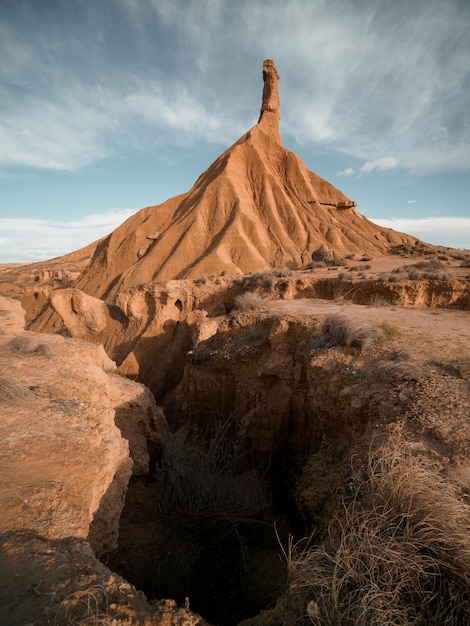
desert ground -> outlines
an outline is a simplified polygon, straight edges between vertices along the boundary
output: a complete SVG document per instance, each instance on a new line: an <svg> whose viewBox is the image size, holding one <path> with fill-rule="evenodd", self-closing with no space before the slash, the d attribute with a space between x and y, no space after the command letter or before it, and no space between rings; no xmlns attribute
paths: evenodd
<svg viewBox="0 0 470 626"><path fill-rule="evenodd" d="M351 458L368 458L371 448L399 439L415 458L432 459L433 468L456 488L456 500L464 504L469 487L469 385L470 368L469 281L464 252L428 248L425 255L396 254L362 260L351 258L339 266L316 262L313 267L233 276L219 275L155 286L143 297L141 287L126 295L126 312L133 311L134 346L123 355L121 334L118 343L96 341L86 320L94 310L74 314L83 320L53 334L24 329L26 309L39 298L33 294L65 290L81 269L81 258L67 262L2 267L1 449L3 582L2 621L6 623L130 623L204 623L183 604L195 594L195 609L214 623L239 623L253 613L247 624L290 624L304 614L311 596L294 585L283 555L290 534L298 541L316 529L319 544L343 505L345 484L351 483ZM180 557L194 563L195 571L183 574L175 589L160 582L164 595L158 598L150 592L149 578L163 576L147 560L161 558L162 542L182 542L162 531L157 501L166 501L161 481L148 481L164 458L165 438L192 428L206 428L230 417L234 439L251 450L250 466L236 469L245 489L252 490L253 471L262 476L270 501L251 513L270 527L262 536L235 520L245 546L244 566L238 554L232 555L239 595L233 590L224 597L186 545L179 545ZM319 340L326 320L344 321L359 337L345 342ZM200 600L201 589L185 577L201 576L212 593ZM180 372L161 388L157 358L165 371ZM409 277L410 272L441 272L438 278ZM208 546L207 559L220 559L219 546ZM288 611L286 598L304 605ZM184 342L174 330L184 324ZM153 314L152 324L143 310L143 303ZM279 529L281 544L274 540L274 527ZM232 607L236 600L242 605L238 614ZM146 319L140 329L134 318ZM160 305L150 304L150 292ZM212 510L213 522L223 525ZM164 341L170 327L172 341Z"/></svg>

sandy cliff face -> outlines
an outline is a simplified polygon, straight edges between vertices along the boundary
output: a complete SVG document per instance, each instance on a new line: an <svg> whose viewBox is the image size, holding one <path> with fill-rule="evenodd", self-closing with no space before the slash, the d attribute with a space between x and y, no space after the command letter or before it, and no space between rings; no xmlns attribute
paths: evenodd
<svg viewBox="0 0 470 626"><path fill-rule="evenodd" d="M107 357L101 345L22 331L23 315L19 303L2 297L0 302L1 314L0 402L1 420L0 454L2 461L0 500L0 578L2 589L0 604L0 622L7 624L83 623L92 618L118 619L121 624L148 623L169 626L176 623L202 624L202 620L171 603L161 603L151 608L142 594L121 578L113 574L97 560L96 556L116 548L121 514L130 476L147 476L151 451L167 430L166 421L147 388L116 375L116 364Z"/></svg>
<svg viewBox="0 0 470 626"><path fill-rule="evenodd" d="M120 292L112 305L74 289L56 290L44 298L45 308L37 315L36 303L43 298L26 295L22 303L27 309L28 328L38 331L63 333L73 337L102 343L110 356L119 364L119 372L147 384L159 401L181 381L188 351L192 348L194 338L211 326L217 328L217 318L233 310L236 297L248 289L273 302L295 300L302 298L345 301L367 306L381 304L412 307L436 307L468 310L470 306L470 289L468 283L458 280L437 281L433 280L387 282L371 278L333 278L327 267L315 272L293 272L285 276L275 276L269 273L241 278L220 277L206 281L172 281L131 288Z"/></svg>

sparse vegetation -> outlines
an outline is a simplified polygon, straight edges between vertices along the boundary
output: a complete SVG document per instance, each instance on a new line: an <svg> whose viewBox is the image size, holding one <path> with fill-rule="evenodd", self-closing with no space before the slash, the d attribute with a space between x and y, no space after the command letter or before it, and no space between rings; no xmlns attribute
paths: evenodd
<svg viewBox="0 0 470 626"><path fill-rule="evenodd" d="M53 626L70 626L77 625L95 626L112 623L117 623L116 617L111 618L109 611L107 592L101 585L95 585L82 590L78 590L72 593L64 599L56 611L52 623Z"/></svg>
<svg viewBox="0 0 470 626"><path fill-rule="evenodd" d="M470 357L464 356L459 358L447 359L438 359L433 361L434 364L444 369L448 373L459 378L470 379Z"/></svg>
<svg viewBox="0 0 470 626"><path fill-rule="evenodd" d="M397 275L399 280L449 280L451 277L445 268L445 265L437 259L429 259L431 260L420 261L416 263L396 268L391 273Z"/></svg>
<svg viewBox="0 0 470 626"><path fill-rule="evenodd" d="M391 325L386 322L384 322L379 325L380 330L381 330L384 334L387 339L391 339L398 336L399 332L397 328Z"/></svg>
<svg viewBox="0 0 470 626"><path fill-rule="evenodd" d="M246 577L244 556L246 537L255 534L268 513L270 506L263 479L253 467L249 458L233 437L233 420L229 419L224 423L217 425L212 432L204 436L196 429L191 433L183 431L167 435L163 442L163 455L156 474L164 488L159 507L160 535L155 539L148 573L153 577L147 583L153 597L172 597L181 603L187 595L194 601L196 609L207 614L215 610L219 612L235 610L219 606L222 599L213 597L207 590L226 588L225 598L242 586ZM234 615L226 616L224 623L234 623Z"/></svg>
<svg viewBox="0 0 470 626"><path fill-rule="evenodd" d="M362 264L360 265L353 266L347 270L351 272L358 271L365 271L371 269L371 265L369 264Z"/></svg>
<svg viewBox="0 0 470 626"><path fill-rule="evenodd" d="M6 378L0 378L0 402L5 402L17 400L25 400L33 397L34 393L29 390L29 389L14 381Z"/></svg>
<svg viewBox="0 0 470 626"><path fill-rule="evenodd" d="M327 546L312 547L301 543L286 550L291 597L301 600L303 615L298 616L298 624L357 626L376 624L431 626L468 624L470 612L470 539L468 533L470 510L460 499L458 489L446 479L432 462L416 453L412 446L395 434L395 438L371 454L366 474L355 473L351 485L352 497L332 523L330 539Z"/></svg>
<svg viewBox="0 0 470 626"><path fill-rule="evenodd" d="M237 309L244 312L249 311L254 311L259 309L263 306L264 300L262 296L255 292L248 291L235 297L235 304Z"/></svg>
<svg viewBox="0 0 470 626"><path fill-rule="evenodd" d="M321 328L321 334L312 341L311 346L312 349L319 348L326 348L336 346L355 349L362 351L369 349L384 339L384 334L382 330L372 326L360 324L344 317L340 315L330 315L325 318Z"/></svg>
<svg viewBox="0 0 470 626"><path fill-rule="evenodd" d="M311 269L328 266L337 267L341 266L346 265L346 259L336 257L333 250L328 247L329 246L324 245L314 251L311 256L312 262L304 267L304 269Z"/></svg>
<svg viewBox="0 0 470 626"><path fill-rule="evenodd" d="M423 369L419 364L406 360L391 360L380 364L377 368L377 372L379 376L383 381L394 384L400 382L414 380L419 381L423 374Z"/></svg>
<svg viewBox="0 0 470 626"><path fill-rule="evenodd" d="M42 355L48 358L52 358L54 356L54 352L51 346L46 343L38 343L37 339L33 336L23 335L19 335L10 342L9 347L20 353Z"/></svg>

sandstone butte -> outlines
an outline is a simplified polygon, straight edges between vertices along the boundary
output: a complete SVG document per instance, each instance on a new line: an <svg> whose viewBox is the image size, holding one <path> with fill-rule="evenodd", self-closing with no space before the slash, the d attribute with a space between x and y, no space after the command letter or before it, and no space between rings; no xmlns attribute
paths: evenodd
<svg viewBox="0 0 470 626"><path fill-rule="evenodd" d="M101 298L114 295L124 288L155 281L196 277L226 271L231 274L259 271L274 267L299 267L309 262L313 251L323 245L333 248L338 256L350 253L385 254L393 244L415 243L415 238L372 224L354 208L356 204L328 182L307 169L299 157L284 148L279 132L280 106L277 71L272 60L266 60L263 66L264 85L259 122L222 154L198 179L190 191L158 205L142 209L98 244L94 257L74 286L91 295Z"/></svg>
<svg viewBox="0 0 470 626"><path fill-rule="evenodd" d="M370 223L340 191L305 168L297 156L283 148L279 133L280 110L276 67L268 59L263 66L263 95L259 123L214 162L188 193L140 211L109 236L74 253L41 264L0 267L0 623L8 626L89 624L163 626L233 626L297 626L319 610L312 593L314 577L287 582L273 525L287 523L280 541L285 548L289 531L299 538L314 532L321 551L330 549L348 502L363 500L353 481L367 473L370 454L382 448L395 464L405 518L393 528L418 515L424 544L416 551L408 535L391 596L376 598L376 579L362 592L359 605L382 624L375 611L408 609L418 625L469 623L470 528L470 415L469 253L435 247ZM164 451L186 433L189 447L174 470L184 483L202 445L193 432L208 432L218 424L229 424L236 446L249 451L252 464L233 475L202 475L199 496L210 483L225 505L245 504L265 481L272 496L260 524L265 536L234 521L235 532L217 516L208 533L223 544L202 548L178 517L166 518L161 514L172 485ZM441 560L431 572L419 604L409 606L420 591L417 578L401 597L403 564L438 553ZM449 573L449 590L436 607L442 573ZM433 622L437 609L449 612Z"/></svg>

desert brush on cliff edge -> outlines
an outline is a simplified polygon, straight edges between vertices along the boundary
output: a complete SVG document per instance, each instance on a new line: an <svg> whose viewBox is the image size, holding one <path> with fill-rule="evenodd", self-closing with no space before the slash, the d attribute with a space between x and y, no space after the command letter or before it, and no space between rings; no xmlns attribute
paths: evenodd
<svg viewBox="0 0 470 626"><path fill-rule="evenodd" d="M440 625L459 626L470 623L470 508L460 497L458 487L445 478L438 467L428 458L421 456L395 432L395 436L371 454L366 471L358 471L351 482L352 495L341 514L333 521L329 546L310 547L301 542L287 551L291 596L301 596L305 622L321 626L397 625L436 626Z"/></svg>

